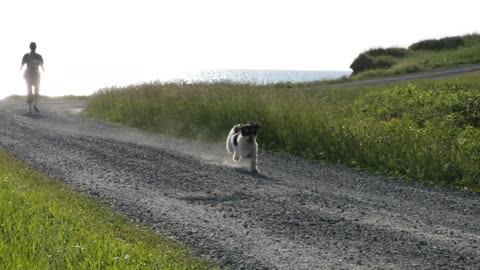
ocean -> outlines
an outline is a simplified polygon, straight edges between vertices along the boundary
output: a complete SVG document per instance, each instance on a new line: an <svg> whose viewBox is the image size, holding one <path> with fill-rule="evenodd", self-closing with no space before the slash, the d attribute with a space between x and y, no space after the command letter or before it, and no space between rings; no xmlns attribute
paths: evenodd
<svg viewBox="0 0 480 270"><path fill-rule="evenodd" d="M188 83L203 82L230 82L239 83L262 84L268 84L284 82L308 82L339 78L344 76L348 76L352 73L349 71L313 71L291 70L204 70L200 71L190 71L179 74L174 78L168 81L183 81Z"/></svg>

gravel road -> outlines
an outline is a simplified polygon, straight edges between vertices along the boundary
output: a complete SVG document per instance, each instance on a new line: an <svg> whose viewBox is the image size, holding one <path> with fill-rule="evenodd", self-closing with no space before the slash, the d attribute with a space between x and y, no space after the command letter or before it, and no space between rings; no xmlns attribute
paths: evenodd
<svg viewBox="0 0 480 270"><path fill-rule="evenodd" d="M39 170L105 202L134 221L143 222L161 232L190 246L198 256L214 260L233 269L480 269L480 195L410 182L392 180L340 166L323 164L261 151L259 157L260 175L249 175L246 164L234 165L221 143L207 143L173 138L141 131L87 118L79 113L85 105L84 101L47 101L40 103L41 113L30 117L25 114L27 108L23 101L0 101L0 146Z"/></svg>

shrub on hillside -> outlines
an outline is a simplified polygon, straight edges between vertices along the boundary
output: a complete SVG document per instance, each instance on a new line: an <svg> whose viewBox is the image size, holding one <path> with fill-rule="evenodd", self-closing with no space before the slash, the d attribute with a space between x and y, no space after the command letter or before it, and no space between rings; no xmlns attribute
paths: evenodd
<svg viewBox="0 0 480 270"><path fill-rule="evenodd" d="M409 49L414 50L434 50L453 49L457 48L461 46L464 46L465 42L464 38L459 36L455 37L448 37L440 39L434 39L424 40L413 44L409 46Z"/></svg>
<svg viewBox="0 0 480 270"><path fill-rule="evenodd" d="M367 51L365 53L371 56L388 56L399 57L403 57L407 56L408 50L404 48L396 47L393 47L389 48L374 48Z"/></svg>
<svg viewBox="0 0 480 270"><path fill-rule="evenodd" d="M372 68L373 64L373 59L366 54L365 53L361 53L352 63L350 66L350 67L353 71L353 75L355 75L361 72Z"/></svg>
<svg viewBox="0 0 480 270"><path fill-rule="evenodd" d="M463 36L465 42L465 46L470 46L468 45L476 44L480 43L480 34L475 33L471 33L473 34L470 34Z"/></svg>
<svg viewBox="0 0 480 270"><path fill-rule="evenodd" d="M393 57L389 56L379 56L381 57L374 58L373 61L373 69L387 69L394 65L395 64L395 60Z"/></svg>
<svg viewBox="0 0 480 270"><path fill-rule="evenodd" d="M375 57L375 58L370 56L366 53L362 53L356 58L350 66L350 67L353 71L353 75L355 75L359 73L367 70L376 69L387 69L394 65L395 64L395 60L390 56L383 56Z"/></svg>
<svg viewBox="0 0 480 270"><path fill-rule="evenodd" d="M452 111L456 113L458 120L457 122L463 125L468 126L472 126L480 129L480 95L475 93L470 93L462 93L462 95L459 95L458 101L452 105Z"/></svg>
<svg viewBox="0 0 480 270"><path fill-rule="evenodd" d="M480 94L476 88L463 87L461 84L438 83L425 87L418 87L414 84L410 84L405 87L397 87L381 92L377 92L367 95L356 101L356 110L382 121L389 121L395 118L407 118L421 126L426 122L439 121L450 119L457 127L462 128L469 126L476 128L480 128Z"/></svg>

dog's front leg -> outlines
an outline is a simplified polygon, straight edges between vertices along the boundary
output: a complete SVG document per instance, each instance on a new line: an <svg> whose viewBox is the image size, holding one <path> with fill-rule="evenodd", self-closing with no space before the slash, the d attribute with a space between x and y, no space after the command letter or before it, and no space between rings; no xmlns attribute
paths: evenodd
<svg viewBox="0 0 480 270"><path fill-rule="evenodd" d="M234 151L233 156L233 161L235 161L236 162L240 160L240 155L238 151Z"/></svg>
<svg viewBox="0 0 480 270"><path fill-rule="evenodd" d="M257 173L259 172L257 168L257 156L255 155L253 155L251 159L250 166L250 170L248 170L252 173Z"/></svg>

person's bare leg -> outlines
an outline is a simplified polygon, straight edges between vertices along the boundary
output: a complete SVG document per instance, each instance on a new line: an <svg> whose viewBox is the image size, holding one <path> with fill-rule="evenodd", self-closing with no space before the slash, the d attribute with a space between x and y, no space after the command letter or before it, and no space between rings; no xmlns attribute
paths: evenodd
<svg viewBox="0 0 480 270"><path fill-rule="evenodd" d="M33 96L32 89L33 85L29 82L27 82L27 102L29 106L29 113L32 113L32 108Z"/></svg>
<svg viewBox="0 0 480 270"><path fill-rule="evenodd" d="M39 99L39 91L40 91L39 87L39 83L38 81L35 85L35 93L33 97L33 107L36 113L40 112L38 108L37 107L37 103Z"/></svg>

